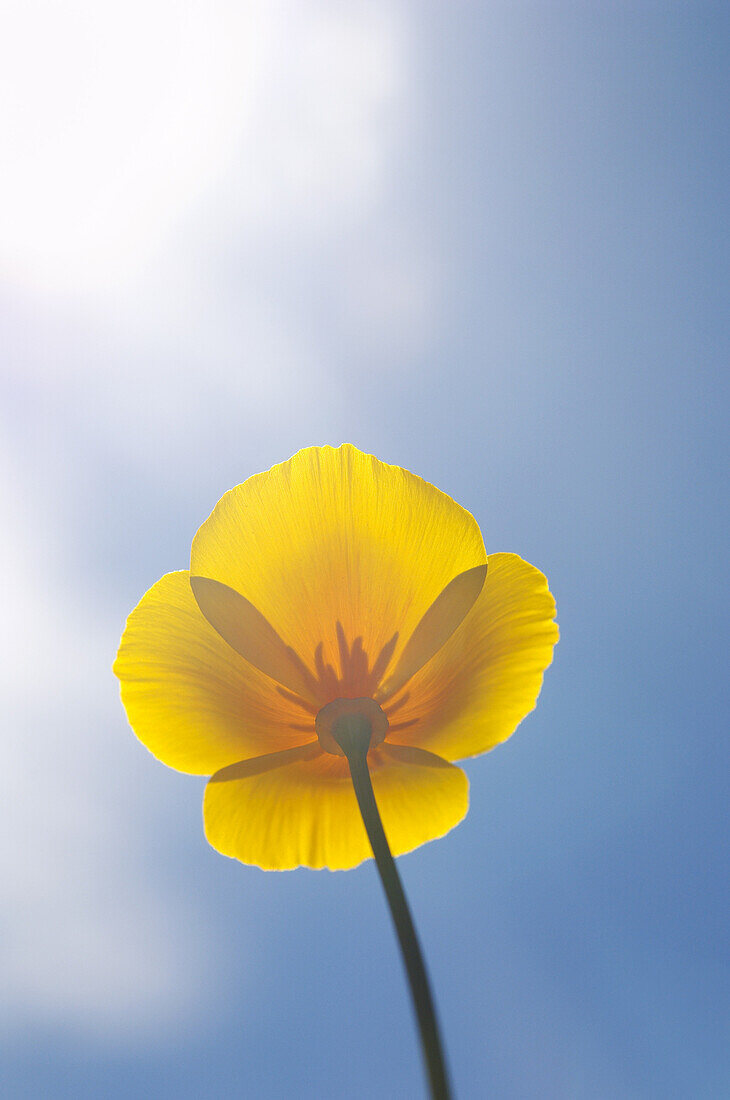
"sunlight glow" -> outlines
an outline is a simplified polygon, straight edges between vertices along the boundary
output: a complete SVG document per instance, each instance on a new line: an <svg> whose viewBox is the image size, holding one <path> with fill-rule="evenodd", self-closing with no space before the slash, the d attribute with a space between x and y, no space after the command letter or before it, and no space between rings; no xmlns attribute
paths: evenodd
<svg viewBox="0 0 730 1100"><path fill-rule="evenodd" d="M120 6L87 2L59 5L41 0L23 0L10 4L0 45L0 147L5 151L0 183L0 244L5 272L18 281L53 288L115 284L154 252L185 206L224 169L234 135L248 111L259 59L266 43L266 20L258 19L256 5L175 4L166 0Z"/></svg>

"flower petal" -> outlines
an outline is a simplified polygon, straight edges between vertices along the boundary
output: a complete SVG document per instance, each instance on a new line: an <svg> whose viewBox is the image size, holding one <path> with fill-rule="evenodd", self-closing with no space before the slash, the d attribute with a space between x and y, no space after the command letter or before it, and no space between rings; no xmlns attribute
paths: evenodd
<svg viewBox="0 0 730 1100"><path fill-rule="evenodd" d="M301 865L316 868L347 869L372 856L345 759L322 752L316 744L225 768L210 779L205 791L204 816L207 841L221 853L268 870L287 870ZM446 833L463 818L468 808L468 782L464 772L433 754L414 748L384 743L368 755L376 799L394 856Z"/></svg>
<svg viewBox="0 0 730 1100"><path fill-rule="evenodd" d="M555 603L543 574L515 554L489 554L487 577L479 597L461 625L428 664L408 682L408 697L392 716L390 735L402 742L426 747L452 761L485 752L510 736L521 720L534 708L559 632L554 620Z"/></svg>
<svg viewBox="0 0 730 1100"><path fill-rule="evenodd" d="M188 571L167 574L148 591L128 619L113 669L121 682L121 695L130 723L137 736L156 757L175 769L196 774L209 774L237 760L302 743L302 725L311 724L314 739L314 718L281 694L271 680L241 658L208 623L198 607L191 589Z"/></svg>
<svg viewBox="0 0 730 1100"><path fill-rule="evenodd" d="M232 648L257 669L283 686L314 703L311 687L292 650L286 645L264 617L248 600L226 585L208 578L192 576L190 582L194 597L202 613L210 624Z"/></svg>
<svg viewBox="0 0 730 1100"><path fill-rule="evenodd" d="M440 594L424 615L405 645L395 669L376 694L377 700L384 701L396 695L407 682L442 646L459 626L477 599L482 589L487 572L488 565L484 564L465 571L453 579Z"/></svg>
<svg viewBox="0 0 730 1100"><path fill-rule="evenodd" d="M316 648L322 643L321 664L336 666L340 656L336 624L341 622L343 635L351 646L359 636L371 667L396 630L400 636L391 657L394 662L429 607L454 577L487 561L483 543L476 520L448 496L415 475L347 446L304 449L286 462L252 478L228 492L196 534L191 555L191 573L223 582L247 599L311 669Z"/></svg>

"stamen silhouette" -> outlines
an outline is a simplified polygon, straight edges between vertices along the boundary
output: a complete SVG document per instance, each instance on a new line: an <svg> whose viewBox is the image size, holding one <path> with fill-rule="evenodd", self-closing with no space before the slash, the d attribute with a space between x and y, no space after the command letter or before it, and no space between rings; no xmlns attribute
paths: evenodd
<svg viewBox="0 0 730 1100"><path fill-rule="evenodd" d="M398 631L382 647L371 667L361 634L349 644L341 622L336 621L336 636L339 661L339 674L332 665L324 660L324 642L320 640L313 654L314 673L292 647L287 647L287 653L310 690L313 697L322 706L338 698L372 698L388 668L398 640ZM319 708L310 701L284 687L277 685L277 690L281 696L312 716L316 716ZM403 696L384 711L388 715L394 713L410 698L407 691ZM290 728L308 732L314 732L314 724L308 725L290 723ZM390 728L404 728L415 720Z"/></svg>

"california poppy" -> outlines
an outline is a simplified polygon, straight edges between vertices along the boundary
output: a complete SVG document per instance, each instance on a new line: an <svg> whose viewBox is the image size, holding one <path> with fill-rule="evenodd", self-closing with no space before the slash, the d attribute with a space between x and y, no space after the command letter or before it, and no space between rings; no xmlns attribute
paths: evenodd
<svg viewBox="0 0 730 1100"><path fill-rule="evenodd" d="M453 761L485 752L507 738L535 704L558 635L554 603L543 574L514 554L487 554L474 516L437 488L405 470L347 446L308 448L227 492L194 537L189 571L168 573L147 592L128 619L114 667L129 720L138 738L163 762L181 771L211 776L204 796L206 838L220 852L266 869L353 867L373 854L353 790L352 764L341 732L365 724L364 760L392 854L398 855L447 832L464 817L468 807L468 778Z"/></svg>

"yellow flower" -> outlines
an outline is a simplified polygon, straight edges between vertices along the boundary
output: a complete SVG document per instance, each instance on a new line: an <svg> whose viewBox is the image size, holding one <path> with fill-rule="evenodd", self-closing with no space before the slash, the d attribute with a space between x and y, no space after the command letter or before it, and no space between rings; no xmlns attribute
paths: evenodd
<svg viewBox="0 0 730 1100"><path fill-rule="evenodd" d="M157 758L180 771L211 776L204 797L206 838L221 853L270 870L299 866L349 868L372 856L345 759L332 734L333 722L344 710L367 714L374 730L367 762L390 848L396 856L446 832L462 819L468 808L468 779L454 761L487 751L508 737L534 705L558 635L553 600L542 573L512 553L486 554L477 521L449 497L415 475L347 446L309 448L226 493L193 540L190 570L167 574L148 591L128 619L114 667L129 720L137 736Z"/></svg>

